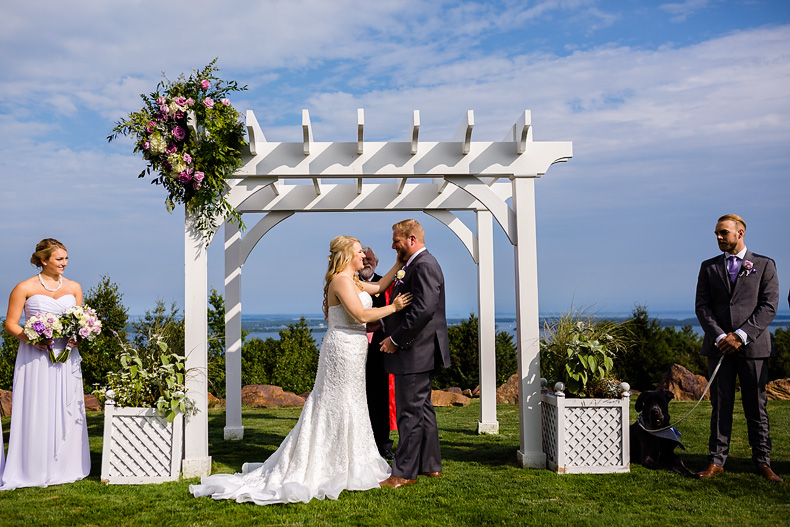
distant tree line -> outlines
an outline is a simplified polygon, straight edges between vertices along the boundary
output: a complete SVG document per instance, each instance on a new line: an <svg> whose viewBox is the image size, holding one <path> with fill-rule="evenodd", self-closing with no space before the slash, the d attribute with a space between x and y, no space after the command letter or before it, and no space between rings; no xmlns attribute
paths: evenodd
<svg viewBox="0 0 790 527"><path fill-rule="evenodd" d="M634 389L643 390L653 389L664 373L676 362L697 374L706 375L706 361L699 353L703 339L693 331L690 325L677 330L673 327L662 327L658 320L650 317L646 306L637 305L628 319L617 324L628 337L627 350L616 357L612 373L617 379L629 382ZM242 384L272 384L298 394L310 391L314 383L318 361L318 346L304 317L279 332L279 339L248 338L245 331L242 336ZM101 318L104 331L93 341L80 344L85 393L90 393L105 380L107 372L116 370L119 365L118 356L122 343L127 341L128 312L118 287L106 276L102 276L97 284L84 294L84 303L94 308ZM451 367L438 371L434 381L434 389L453 387L473 389L479 385L478 317L471 313L468 318L448 328L451 360ZM161 300L156 300L154 307L137 320L131 321L133 345L144 350L153 334L163 337L171 352L184 355L184 322L182 314L174 302L168 306ZM212 288L208 300L208 371L209 391L221 398L225 398L225 309L223 295ZM496 373L497 386L503 383L517 370L517 351L512 334L498 330L495 334ZM777 355L769 364L769 380L790 377L790 328L777 328L772 336ZM0 389L11 390L18 343L4 328L4 320L0 319Z"/></svg>

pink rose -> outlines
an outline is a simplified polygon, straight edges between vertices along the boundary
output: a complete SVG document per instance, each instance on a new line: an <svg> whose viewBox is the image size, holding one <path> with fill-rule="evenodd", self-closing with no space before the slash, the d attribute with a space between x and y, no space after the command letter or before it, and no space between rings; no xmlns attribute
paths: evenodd
<svg viewBox="0 0 790 527"><path fill-rule="evenodd" d="M80 328L78 333L81 338L85 338L89 336L90 334L90 329L86 327L81 327L83 328Z"/></svg>
<svg viewBox="0 0 790 527"><path fill-rule="evenodd" d="M179 126L175 126L172 131L173 135L176 139L180 141L184 139L186 134L185 130L181 127Z"/></svg>
<svg viewBox="0 0 790 527"><path fill-rule="evenodd" d="M186 171L179 173L178 177L178 181L183 184L185 184L189 182L192 178Z"/></svg>
<svg viewBox="0 0 790 527"><path fill-rule="evenodd" d="M200 181L194 181L193 179L193 186L194 190L199 190L201 187L202 186Z"/></svg>
<svg viewBox="0 0 790 527"><path fill-rule="evenodd" d="M194 174L193 178L198 182L202 182L202 181L204 178L204 173L201 171L196 171Z"/></svg>
<svg viewBox="0 0 790 527"><path fill-rule="evenodd" d="M156 100L157 104L160 106L166 105L166 98L163 96L159 96Z"/></svg>
<svg viewBox="0 0 790 527"><path fill-rule="evenodd" d="M208 108L213 108L214 104L214 102L210 97L206 97L203 101L203 104Z"/></svg>
<svg viewBox="0 0 790 527"><path fill-rule="evenodd" d="M204 89L204 90L209 88L210 87L210 83L208 80L204 80L202 81L201 82L201 88Z"/></svg>
<svg viewBox="0 0 790 527"><path fill-rule="evenodd" d="M145 150L149 150L150 148L150 141L145 141L143 144L143 149Z"/></svg>
<svg viewBox="0 0 790 527"><path fill-rule="evenodd" d="M188 153L184 153L183 155L183 159L187 164L191 163L192 159L190 155Z"/></svg>
<svg viewBox="0 0 790 527"><path fill-rule="evenodd" d="M174 101L175 103L180 106L184 106L186 103L186 98L183 96L179 96L174 99Z"/></svg>
<svg viewBox="0 0 790 527"><path fill-rule="evenodd" d="M227 98L223 98L221 101L221 103L225 106L230 106L230 100Z"/></svg>
<svg viewBox="0 0 790 527"><path fill-rule="evenodd" d="M190 97L186 101L186 105L189 106L193 106L195 103L194 99Z"/></svg>
<svg viewBox="0 0 790 527"><path fill-rule="evenodd" d="M153 121L149 121L146 127L146 131L149 133L151 133L155 130L156 126L156 123Z"/></svg>
<svg viewBox="0 0 790 527"><path fill-rule="evenodd" d="M178 149L176 145L174 144L169 144L166 148L166 153L171 154L176 153Z"/></svg>

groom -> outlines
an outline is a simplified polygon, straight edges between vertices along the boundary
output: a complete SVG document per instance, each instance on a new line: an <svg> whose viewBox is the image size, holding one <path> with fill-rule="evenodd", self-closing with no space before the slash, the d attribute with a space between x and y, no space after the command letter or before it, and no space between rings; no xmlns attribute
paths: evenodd
<svg viewBox="0 0 790 527"><path fill-rule="evenodd" d="M445 294L443 274L437 260L425 249L423 228L416 220L405 220L393 225L392 247L397 253L400 261L404 263L403 272L399 272L393 285L392 298L399 293L411 292L414 297L410 306L384 319L386 337L381 344L386 370L394 375L396 407L399 442L391 476L380 485L396 488L416 483L418 474L433 477L441 476L441 460L437 422L431 399L431 383L438 366L450 367L448 336L445 309Z"/></svg>

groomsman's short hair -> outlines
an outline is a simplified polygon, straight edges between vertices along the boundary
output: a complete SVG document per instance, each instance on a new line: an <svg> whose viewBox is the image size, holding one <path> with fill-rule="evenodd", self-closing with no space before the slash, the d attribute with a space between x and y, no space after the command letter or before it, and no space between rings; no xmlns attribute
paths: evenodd
<svg viewBox="0 0 790 527"><path fill-rule="evenodd" d="M745 220L739 216L735 214L726 214L718 219L718 222L727 221L732 221L739 225L745 232L746 228Z"/></svg>
<svg viewBox="0 0 790 527"><path fill-rule="evenodd" d="M405 237L414 236L420 243L424 244L424 231L420 224L416 220L408 219L397 223L392 226L393 231Z"/></svg>

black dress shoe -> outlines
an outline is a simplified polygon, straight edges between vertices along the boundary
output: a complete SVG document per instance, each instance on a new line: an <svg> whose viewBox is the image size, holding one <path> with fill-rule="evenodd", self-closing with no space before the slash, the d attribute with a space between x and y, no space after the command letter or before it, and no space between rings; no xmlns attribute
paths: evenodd
<svg viewBox="0 0 790 527"><path fill-rule="evenodd" d="M388 449L381 453L381 454L386 460L391 461L395 459L394 453L389 449Z"/></svg>

